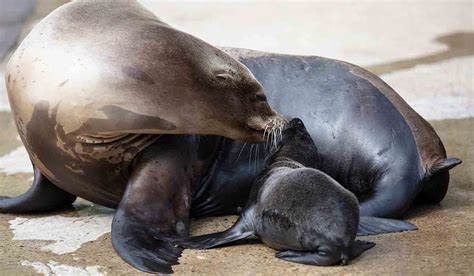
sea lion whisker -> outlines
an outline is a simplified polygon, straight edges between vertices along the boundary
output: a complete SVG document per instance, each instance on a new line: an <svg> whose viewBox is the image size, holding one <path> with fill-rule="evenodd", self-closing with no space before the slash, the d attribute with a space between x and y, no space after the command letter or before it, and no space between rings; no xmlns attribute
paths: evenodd
<svg viewBox="0 0 474 276"><path fill-rule="evenodd" d="M235 162L237 163L239 160L242 153L244 149L247 144L248 143L244 143L241 149Z"/></svg>
<svg viewBox="0 0 474 276"><path fill-rule="evenodd" d="M251 144L249 155L248 167L251 168L252 152L253 152L254 144Z"/></svg>
<svg viewBox="0 0 474 276"><path fill-rule="evenodd" d="M267 133L266 146L267 152L271 147L271 126L269 125L267 125Z"/></svg>
<svg viewBox="0 0 474 276"><path fill-rule="evenodd" d="M258 171L257 164L259 156L259 152L260 144L258 144L257 146L256 144L256 149L255 162L254 166L255 170L256 173Z"/></svg>
<svg viewBox="0 0 474 276"><path fill-rule="evenodd" d="M282 135L283 123L281 122L280 121L278 129L279 133L279 141L278 141L279 143L282 139Z"/></svg>
<svg viewBox="0 0 474 276"><path fill-rule="evenodd" d="M266 125L265 128L267 132L267 136L265 142L265 148L269 149L268 148L270 147L269 142L271 142L270 137L270 126L268 125Z"/></svg>
<svg viewBox="0 0 474 276"><path fill-rule="evenodd" d="M268 125L265 125L264 130L263 138L265 141L265 147L267 147L268 139Z"/></svg>
<svg viewBox="0 0 474 276"><path fill-rule="evenodd" d="M275 124L272 130L273 134L273 147L276 148L277 146L277 131L276 126Z"/></svg>

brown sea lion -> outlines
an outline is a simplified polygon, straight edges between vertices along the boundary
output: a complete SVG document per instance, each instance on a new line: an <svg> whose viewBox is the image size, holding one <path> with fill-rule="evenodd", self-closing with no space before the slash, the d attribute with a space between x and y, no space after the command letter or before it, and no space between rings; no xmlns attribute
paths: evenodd
<svg viewBox="0 0 474 276"><path fill-rule="evenodd" d="M175 263L181 251L162 241L161 236L186 235L189 213L195 191L208 175L221 146L217 136L198 137L194 135L217 135L252 142L262 141L263 130L281 125L285 121L268 104L261 85L245 67L225 53L201 40L167 25L134 1L76 1L58 8L38 24L20 45L8 63L5 76L10 104L19 133L34 166L35 178L31 189L20 197L0 199L0 212L39 212L56 210L72 203L77 196L99 204L117 209L112 228L112 243L122 258L140 270L151 272L171 272L171 264Z"/></svg>

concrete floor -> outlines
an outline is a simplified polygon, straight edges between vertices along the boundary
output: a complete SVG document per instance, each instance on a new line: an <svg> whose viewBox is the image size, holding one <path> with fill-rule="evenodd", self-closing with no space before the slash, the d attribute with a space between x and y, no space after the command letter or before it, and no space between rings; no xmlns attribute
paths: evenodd
<svg viewBox="0 0 474 276"><path fill-rule="evenodd" d="M442 139L449 155L463 159L464 163L452 171L450 188L446 197L438 206L416 206L405 218L419 227L419 231L365 238L377 242L376 247L368 251L348 266L323 268L300 265L275 259L273 250L261 244L252 242L237 246L208 250L185 250L179 265L174 267L176 274L240 275L309 274L474 274L474 139L470 138L474 131L474 37L473 2L450 2L430 4L397 2L377 4L373 1L355 4L320 2L291 4L283 3L165 3L143 0L145 4L163 19L173 25L217 45L244 47L278 52L323 55L363 65L378 74L393 87L421 114L430 121ZM0 275L28 274L63 275L138 274L116 255L110 243L110 224L114 211L79 200L72 210L40 215L0 215ZM18 139L0 82L0 128L0 195L15 196L30 186L32 176L27 157ZM193 223L192 234L198 234L225 229L235 221L236 217L207 218Z"/></svg>

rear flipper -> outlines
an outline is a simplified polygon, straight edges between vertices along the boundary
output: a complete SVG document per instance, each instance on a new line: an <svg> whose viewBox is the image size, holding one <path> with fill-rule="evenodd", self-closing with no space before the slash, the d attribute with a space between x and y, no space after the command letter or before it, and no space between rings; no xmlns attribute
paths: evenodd
<svg viewBox="0 0 474 276"><path fill-rule="evenodd" d="M398 168L394 167L376 180L373 189L373 193L360 202L360 216L364 216L386 218L396 218L401 216L411 205L414 199L421 189L421 185L418 172L417 170L406 170L402 167Z"/></svg>
<svg viewBox="0 0 474 276"><path fill-rule="evenodd" d="M417 230L416 226L410 223L399 220L382 218L362 216L359 220L359 225L357 235L360 236L375 235L387 233L403 232L408 231L412 231Z"/></svg>
<svg viewBox="0 0 474 276"><path fill-rule="evenodd" d="M415 200L418 203L437 203L441 201L447 193L449 182L449 170L462 163L461 159L455 158L447 158L441 160L433 165L427 172L422 184L423 186L421 191L418 195Z"/></svg>
<svg viewBox="0 0 474 276"><path fill-rule="evenodd" d="M71 205L75 201L76 196L72 195L56 186L43 176L38 169L34 168L34 180L32 185L28 191L17 197L12 198L4 197L0 197L0 213L15 213L38 212L44 212L60 210Z"/></svg>
<svg viewBox="0 0 474 276"><path fill-rule="evenodd" d="M361 255L365 251L375 246L375 243L372 242L356 240L349 248L348 252L342 252L338 249L334 247L331 251L328 250L317 252L282 251L278 252L274 255L278 258L288 261L293 262L310 265L321 266L329 266L339 264L343 265L347 265L349 261Z"/></svg>
<svg viewBox="0 0 474 276"><path fill-rule="evenodd" d="M254 233L250 226L247 222L249 221L249 217L252 212L245 211L234 225L226 231L193 237L185 240L179 241L179 245L186 248L197 249L206 249L215 247L246 238L254 234Z"/></svg>

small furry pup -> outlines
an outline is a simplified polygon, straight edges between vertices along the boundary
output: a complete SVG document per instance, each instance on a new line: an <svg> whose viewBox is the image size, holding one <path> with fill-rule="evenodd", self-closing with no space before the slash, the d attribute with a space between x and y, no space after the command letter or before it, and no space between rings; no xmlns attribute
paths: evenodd
<svg viewBox="0 0 474 276"><path fill-rule="evenodd" d="M345 265L366 250L371 248L376 244L371 242L355 240L359 224L359 207L357 198L328 175L323 172L313 168L317 161L317 149L303 123L300 119L294 119L285 126L282 132L282 138L273 154L268 159L266 168L262 172L254 184L247 204L237 222L229 229L223 232L194 237L179 242L181 246L188 248L197 248L201 249L214 247L255 235L269 246L279 251L275 256L281 259L294 262L312 265L327 266L339 264Z"/></svg>

